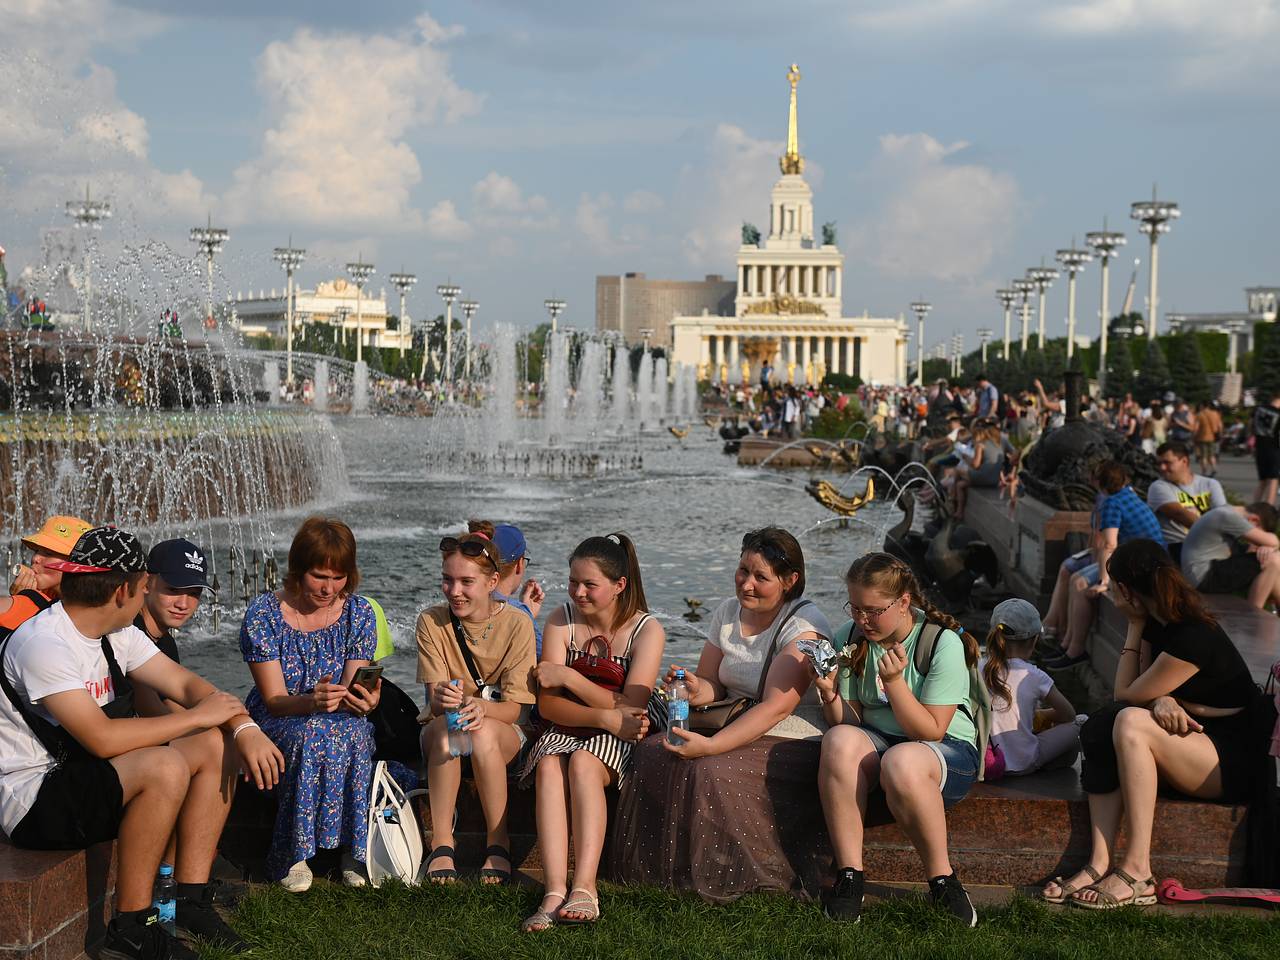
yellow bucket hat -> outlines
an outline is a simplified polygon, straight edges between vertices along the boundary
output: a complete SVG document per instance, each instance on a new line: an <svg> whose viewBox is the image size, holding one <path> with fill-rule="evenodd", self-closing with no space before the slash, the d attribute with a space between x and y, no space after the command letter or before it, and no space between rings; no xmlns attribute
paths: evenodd
<svg viewBox="0 0 1280 960"><path fill-rule="evenodd" d="M22 545L32 550L69 556L81 535L93 528L91 524L77 517L65 516L51 516L44 524L39 531L22 539Z"/></svg>

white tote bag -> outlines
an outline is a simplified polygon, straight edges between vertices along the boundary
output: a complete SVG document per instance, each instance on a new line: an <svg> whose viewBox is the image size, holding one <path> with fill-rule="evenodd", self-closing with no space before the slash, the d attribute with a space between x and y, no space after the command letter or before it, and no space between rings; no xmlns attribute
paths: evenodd
<svg viewBox="0 0 1280 960"><path fill-rule="evenodd" d="M423 849L421 829L411 801L414 797L428 793L423 788L405 793L390 773L385 761L378 761L374 768L368 816L366 863L370 882L375 888L388 879L395 879L409 885L416 884L422 863Z"/></svg>

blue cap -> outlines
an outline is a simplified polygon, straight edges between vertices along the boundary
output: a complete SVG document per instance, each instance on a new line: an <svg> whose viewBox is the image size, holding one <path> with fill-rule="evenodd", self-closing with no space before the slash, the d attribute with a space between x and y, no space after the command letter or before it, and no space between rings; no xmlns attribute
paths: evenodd
<svg viewBox="0 0 1280 960"><path fill-rule="evenodd" d="M493 541L498 548L502 565L510 564L525 556L527 547L523 533L517 526L507 524L495 525Z"/></svg>
<svg viewBox="0 0 1280 960"><path fill-rule="evenodd" d="M169 586L178 589L201 588L207 587L208 558L204 551L185 537L158 542L151 550L147 559L146 571L158 575Z"/></svg>

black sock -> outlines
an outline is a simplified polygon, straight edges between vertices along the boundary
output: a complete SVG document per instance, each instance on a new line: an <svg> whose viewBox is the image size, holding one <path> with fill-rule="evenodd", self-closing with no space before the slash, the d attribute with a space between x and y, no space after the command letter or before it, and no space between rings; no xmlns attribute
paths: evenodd
<svg viewBox="0 0 1280 960"><path fill-rule="evenodd" d="M141 925L151 916L155 913L155 907L148 907L143 909L135 911L118 911L115 915L115 920L118 927L125 928Z"/></svg>
<svg viewBox="0 0 1280 960"><path fill-rule="evenodd" d="M207 886L207 882L201 883L180 883L176 884L176 898L181 899L196 900L201 899L203 893Z"/></svg>

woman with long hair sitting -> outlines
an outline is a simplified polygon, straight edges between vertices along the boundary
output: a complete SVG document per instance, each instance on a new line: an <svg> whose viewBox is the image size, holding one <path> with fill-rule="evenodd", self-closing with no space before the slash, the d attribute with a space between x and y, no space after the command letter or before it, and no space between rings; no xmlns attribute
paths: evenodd
<svg viewBox="0 0 1280 960"><path fill-rule="evenodd" d="M1085 867L1069 879L1055 878L1043 890L1044 899L1098 910L1157 901L1150 857L1155 804L1160 783L1197 799L1237 801L1247 796L1267 752L1252 728L1248 708L1258 693L1245 661L1161 544L1140 538L1118 546L1108 562L1112 600L1129 621L1114 680L1115 707L1095 713L1081 728L1082 785L1089 798L1092 850ZM1122 855L1115 851L1116 832L1124 819L1128 844Z"/></svg>

